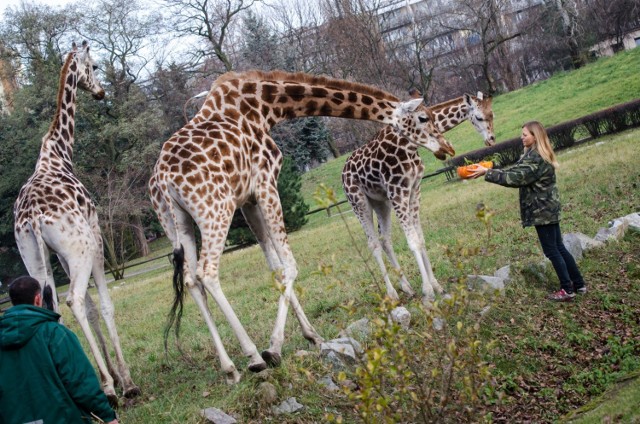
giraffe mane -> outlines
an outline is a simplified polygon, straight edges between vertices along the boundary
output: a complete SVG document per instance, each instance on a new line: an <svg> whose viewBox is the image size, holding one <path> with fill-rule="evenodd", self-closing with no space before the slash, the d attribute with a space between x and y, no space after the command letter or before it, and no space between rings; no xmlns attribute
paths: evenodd
<svg viewBox="0 0 640 424"><path fill-rule="evenodd" d="M54 118L51 123L45 138L49 138L55 130L61 110L62 99L64 94L64 89L66 80L66 76L72 60L76 54L76 52L72 50L67 56L64 63L60 73L59 82L59 87L57 97L57 106Z"/></svg>
<svg viewBox="0 0 640 424"><path fill-rule="evenodd" d="M292 73L278 70L270 71L251 70L244 72L228 72L222 75L212 84L212 88L227 81L232 79L251 80L257 79L263 81L282 81L324 86L342 91L356 91L380 99L396 102L400 101L397 97L385 91L370 85L327 77L307 74L302 72Z"/></svg>
<svg viewBox="0 0 640 424"><path fill-rule="evenodd" d="M450 105L459 103L461 101L459 100L463 98L462 96L451 99L444 102L433 105L429 105L428 108L431 109L440 109L446 107Z"/></svg>

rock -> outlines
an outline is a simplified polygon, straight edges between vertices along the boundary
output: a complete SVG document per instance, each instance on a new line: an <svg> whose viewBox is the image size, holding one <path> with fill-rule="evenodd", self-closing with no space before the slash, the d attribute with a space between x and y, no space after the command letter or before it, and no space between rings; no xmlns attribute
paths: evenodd
<svg viewBox="0 0 640 424"><path fill-rule="evenodd" d="M201 410L201 415L208 423L215 424L233 424L237 423L236 419L228 415L222 411L213 407L212 407Z"/></svg>
<svg viewBox="0 0 640 424"><path fill-rule="evenodd" d="M468 287L471 289L475 288L486 289L490 289L504 291L504 279L497 277L493 276L475 275L467 275L467 281Z"/></svg>
<svg viewBox="0 0 640 424"><path fill-rule="evenodd" d="M351 337L358 340L363 341L367 339L371 333L372 329L368 318L363 318L357 321L356 321L351 324L346 328L339 333L339 337Z"/></svg>
<svg viewBox="0 0 640 424"><path fill-rule="evenodd" d="M331 376L327 375L319 380L319 384L321 385L329 391L333 392L339 390L339 388L334 382Z"/></svg>
<svg viewBox="0 0 640 424"><path fill-rule="evenodd" d="M404 307L395 307L391 312L391 317L393 321L399 324L402 328L407 329L409 328L411 320L411 315L409 311Z"/></svg>
<svg viewBox="0 0 640 424"><path fill-rule="evenodd" d="M597 233L594 239L602 242L617 241L623 238L627 230L630 222L626 219L622 218L621 219L617 219L609 223L609 228L600 228Z"/></svg>
<svg viewBox="0 0 640 424"><path fill-rule="evenodd" d="M272 412L276 415L288 414L296 412L305 407L296 401L295 397L291 397L286 400L278 406L272 407Z"/></svg>
<svg viewBox="0 0 640 424"><path fill-rule="evenodd" d="M509 282L510 282L510 265L506 265L494 272L494 277L501 278L505 284Z"/></svg>
<svg viewBox="0 0 640 424"><path fill-rule="evenodd" d="M640 213L636 212L623 217L623 219L627 220L629 229L632 230L640 232Z"/></svg>
<svg viewBox="0 0 640 424"><path fill-rule="evenodd" d="M271 368L267 368L253 375L258 379L262 381L266 381L270 379L273 373L273 369Z"/></svg>
<svg viewBox="0 0 640 424"><path fill-rule="evenodd" d="M434 318L433 319L433 328L437 331L443 330L445 321L441 318L436 317Z"/></svg>
<svg viewBox="0 0 640 424"><path fill-rule="evenodd" d="M266 381L259 384L256 395L262 402L269 405L275 403L277 399L277 391L274 385Z"/></svg>
<svg viewBox="0 0 640 424"><path fill-rule="evenodd" d="M329 362L339 367L345 364L354 364L357 360L357 355L360 355L364 352L359 342L352 338L344 337L324 342L320 345L320 354Z"/></svg>
<svg viewBox="0 0 640 424"><path fill-rule="evenodd" d="M489 306L485 306L480 312L480 315L483 316L490 311L491 307L491 306L487 305Z"/></svg>

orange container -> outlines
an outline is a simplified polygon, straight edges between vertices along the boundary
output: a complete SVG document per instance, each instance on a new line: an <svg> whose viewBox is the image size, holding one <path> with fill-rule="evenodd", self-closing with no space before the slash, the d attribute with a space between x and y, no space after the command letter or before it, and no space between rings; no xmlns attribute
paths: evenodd
<svg viewBox="0 0 640 424"><path fill-rule="evenodd" d="M493 168L493 161L482 161L477 164L472 164L464 166L457 167L457 173L460 178L465 179L470 178L478 164L486 168Z"/></svg>

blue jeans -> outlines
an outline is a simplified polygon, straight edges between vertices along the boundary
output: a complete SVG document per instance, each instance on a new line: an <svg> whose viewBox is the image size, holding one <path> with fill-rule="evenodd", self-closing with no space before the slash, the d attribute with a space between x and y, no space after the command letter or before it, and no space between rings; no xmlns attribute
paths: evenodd
<svg viewBox="0 0 640 424"><path fill-rule="evenodd" d="M568 252L563 243L559 223L554 224L542 225L535 226L541 246L545 256L550 260L560 281L561 288L568 293L572 293L576 290L585 286L583 278L572 255Z"/></svg>

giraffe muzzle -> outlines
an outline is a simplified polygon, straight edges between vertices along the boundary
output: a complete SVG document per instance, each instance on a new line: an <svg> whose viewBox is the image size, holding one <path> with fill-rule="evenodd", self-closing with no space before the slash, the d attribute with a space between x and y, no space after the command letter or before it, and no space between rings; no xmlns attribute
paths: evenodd
<svg viewBox="0 0 640 424"><path fill-rule="evenodd" d="M93 98L97 100L101 100L105 97L105 93L104 89L101 89L100 91L96 93L92 93Z"/></svg>

